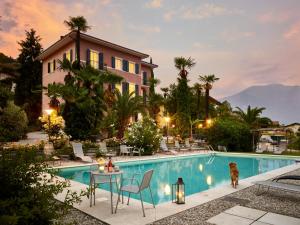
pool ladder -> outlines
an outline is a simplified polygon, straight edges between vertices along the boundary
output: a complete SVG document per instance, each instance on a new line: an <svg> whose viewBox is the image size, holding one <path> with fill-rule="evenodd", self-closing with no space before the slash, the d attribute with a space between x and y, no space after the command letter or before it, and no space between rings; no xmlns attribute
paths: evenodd
<svg viewBox="0 0 300 225"><path fill-rule="evenodd" d="M208 145L208 147L210 158L209 159L206 163L206 164L210 164L214 161L216 153L216 152L212 146L210 145Z"/></svg>

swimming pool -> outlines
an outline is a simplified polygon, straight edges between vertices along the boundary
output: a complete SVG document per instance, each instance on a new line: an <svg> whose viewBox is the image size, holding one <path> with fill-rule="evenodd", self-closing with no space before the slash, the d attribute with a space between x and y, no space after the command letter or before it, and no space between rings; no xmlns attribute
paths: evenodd
<svg viewBox="0 0 300 225"><path fill-rule="evenodd" d="M130 177L130 174L137 173L143 173L150 169L154 169L154 173L152 178L151 185L155 204L159 204L171 200L171 185L176 182L178 177L182 177L185 184L185 190L186 196L206 190L221 185L230 183L230 180L228 164L230 162L236 162L240 173L238 179L242 179L266 172L289 165L293 164L295 160L287 159L280 159L276 158L255 156L249 157L222 155L217 155L213 157L208 155L199 154L198 155L175 157L159 159L124 162L115 163L124 171L124 177ZM81 166L79 167L65 168L59 170L59 176L80 182L85 184L89 184L89 176L90 166ZM150 203L151 199L149 193L146 189L143 193L143 200ZM109 185L104 185L100 187L109 191ZM139 199L139 195L132 195L133 198ZM136 177L140 182L142 177L136 176ZM113 192L117 192L115 186Z"/></svg>

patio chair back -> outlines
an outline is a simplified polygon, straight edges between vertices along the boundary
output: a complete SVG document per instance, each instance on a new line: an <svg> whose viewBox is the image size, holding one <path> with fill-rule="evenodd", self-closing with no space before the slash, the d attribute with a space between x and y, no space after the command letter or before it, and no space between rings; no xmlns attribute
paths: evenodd
<svg viewBox="0 0 300 225"><path fill-rule="evenodd" d="M103 152L107 152L107 149L106 142L100 142L100 150Z"/></svg>
<svg viewBox="0 0 300 225"><path fill-rule="evenodd" d="M77 143L73 142L71 143L72 145L75 156L80 157L84 156L83 151L82 145L81 143Z"/></svg>
<svg viewBox="0 0 300 225"><path fill-rule="evenodd" d="M124 154L122 153L128 154L131 152L128 150L126 145L120 145L120 154Z"/></svg>
<svg viewBox="0 0 300 225"><path fill-rule="evenodd" d="M175 146L176 148L180 148L180 145L178 140L175 140Z"/></svg>
<svg viewBox="0 0 300 225"><path fill-rule="evenodd" d="M154 170L152 169L153 170L149 170L145 172L141 183L139 189L141 191L149 187L150 183L153 173Z"/></svg>
<svg viewBox="0 0 300 225"><path fill-rule="evenodd" d="M188 138L186 139L185 140L185 146L187 147L191 147L190 143Z"/></svg>
<svg viewBox="0 0 300 225"><path fill-rule="evenodd" d="M160 148L164 151L168 151L168 148L164 139L162 139L160 143Z"/></svg>

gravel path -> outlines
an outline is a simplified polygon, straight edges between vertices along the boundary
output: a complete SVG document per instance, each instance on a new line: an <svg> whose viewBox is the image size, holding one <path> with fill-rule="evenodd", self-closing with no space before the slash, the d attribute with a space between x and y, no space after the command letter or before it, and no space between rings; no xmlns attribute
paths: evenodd
<svg viewBox="0 0 300 225"><path fill-rule="evenodd" d="M252 208L266 211L300 218L300 194L290 193L277 190L270 190L268 193L260 195L256 195L257 189L254 185L250 187L242 190L223 197L206 203L171 216L164 218L153 223L150 225L170 225L168 224L177 225L207 225L211 224L205 221L210 218L234 206L239 205ZM73 222L74 224L91 225L103 225L104 223L82 212L75 209L72 209L68 215L64 218L64 222ZM300 169L286 174L300 175ZM286 183L292 183L300 185L300 181L286 181Z"/></svg>

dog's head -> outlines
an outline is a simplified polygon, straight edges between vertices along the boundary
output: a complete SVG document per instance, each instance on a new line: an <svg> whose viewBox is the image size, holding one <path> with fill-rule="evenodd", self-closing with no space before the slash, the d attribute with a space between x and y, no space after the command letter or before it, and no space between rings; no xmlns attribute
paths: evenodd
<svg viewBox="0 0 300 225"><path fill-rule="evenodd" d="M232 168L236 168L237 164L233 162L231 162L230 164L229 162L229 166L232 170Z"/></svg>

